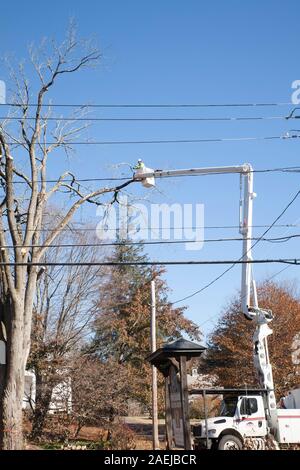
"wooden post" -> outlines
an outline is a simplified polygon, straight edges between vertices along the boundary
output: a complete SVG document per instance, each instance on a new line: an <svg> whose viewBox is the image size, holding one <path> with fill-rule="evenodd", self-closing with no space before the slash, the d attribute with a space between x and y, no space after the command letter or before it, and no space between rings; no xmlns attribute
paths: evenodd
<svg viewBox="0 0 300 470"><path fill-rule="evenodd" d="M180 356L179 362L180 366L180 377L181 397L183 416L184 441L185 450L192 450L191 427L190 429L189 410L188 393L187 380L186 357L187 356Z"/></svg>
<svg viewBox="0 0 300 470"><path fill-rule="evenodd" d="M157 392L157 371L156 367L152 364L152 427L153 433L152 431L153 443L153 449L159 449L158 426L158 415ZM155 281L151 281L151 320L150 324L151 336L151 352L156 351L156 302L155 285Z"/></svg>
<svg viewBox="0 0 300 470"><path fill-rule="evenodd" d="M166 439L166 450L171 450L173 447L173 437L172 420L172 416L170 398L169 381L170 383L169 375L169 373L165 378L165 417Z"/></svg>
<svg viewBox="0 0 300 470"><path fill-rule="evenodd" d="M206 396L206 392L207 391L203 390L203 394L204 408L205 419L206 435L206 447L208 450L208 420L207 405Z"/></svg>

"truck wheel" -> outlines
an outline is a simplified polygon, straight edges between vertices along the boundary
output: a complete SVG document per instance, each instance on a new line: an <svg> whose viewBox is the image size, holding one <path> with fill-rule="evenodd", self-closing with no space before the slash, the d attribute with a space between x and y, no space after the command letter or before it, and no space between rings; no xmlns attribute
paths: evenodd
<svg viewBox="0 0 300 470"><path fill-rule="evenodd" d="M233 435L227 434L228 435L224 435L220 440L218 444L218 450L242 450L242 441L237 437Z"/></svg>

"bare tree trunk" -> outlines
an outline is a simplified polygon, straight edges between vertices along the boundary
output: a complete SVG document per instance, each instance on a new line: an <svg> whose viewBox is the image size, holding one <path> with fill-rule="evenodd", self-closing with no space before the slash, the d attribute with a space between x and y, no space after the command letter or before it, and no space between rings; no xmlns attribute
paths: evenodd
<svg viewBox="0 0 300 470"><path fill-rule="evenodd" d="M11 450L23 450L23 433L22 410L22 405L24 385L24 381L23 377L24 375L23 371L19 368L10 375L10 378L5 385L3 392L3 403L2 412L0 416L0 425L1 429L0 436L0 449Z"/></svg>
<svg viewBox="0 0 300 470"><path fill-rule="evenodd" d="M23 434L22 407L24 392L24 381L25 383L24 373L25 365L21 338L23 337L23 324L22 320L23 306L19 303L14 303L11 314L13 318L11 325L11 333L8 338L7 347L7 364L1 366L1 375L0 398L2 404L0 418L0 449L11 450L18 450L23 449Z"/></svg>
<svg viewBox="0 0 300 470"><path fill-rule="evenodd" d="M83 427L83 424L80 422L79 422L76 427L76 429L74 433L73 437L75 440L78 436L80 432Z"/></svg>
<svg viewBox="0 0 300 470"><path fill-rule="evenodd" d="M32 429L31 434L31 438L34 440L41 436L45 425L45 421L50 407L51 400L53 387L50 387L47 380L35 369L36 379L36 393L35 408L34 412Z"/></svg>

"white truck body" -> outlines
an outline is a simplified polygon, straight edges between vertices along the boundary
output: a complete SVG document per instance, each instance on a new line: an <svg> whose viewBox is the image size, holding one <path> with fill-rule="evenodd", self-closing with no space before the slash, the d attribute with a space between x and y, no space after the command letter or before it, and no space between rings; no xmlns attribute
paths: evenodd
<svg viewBox="0 0 300 470"><path fill-rule="evenodd" d="M235 397L231 397L223 400L220 415L216 417L201 421L200 425L195 427L198 429L196 433L197 439L209 439L213 442L219 441L223 435L234 435L238 437L242 440L247 437L263 437L267 435L267 423L263 400L260 395L255 395L249 396L242 395ZM207 425L207 436L206 433L206 423Z"/></svg>
<svg viewBox="0 0 300 470"><path fill-rule="evenodd" d="M262 395L238 395L240 396L228 398L223 401L223 407L219 416L202 420L199 426L195 426L195 440L202 443L204 447L208 446L210 448L217 445L223 436L234 436L239 439L242 444L246 438L266 438L270 431L266 414L266 407ZM280 444L300 444L300 409L277 409L278 425L275 437L276 441Z"/></svg>
<svg viewBox="0 0 300 470"><path fill-rule="evenodd" d="M278 423L279 425L278 430L278 434L277 438L278 442L283 444L287 443L289 444L300 443L300 409L277 409L278 417Z"/></svg>

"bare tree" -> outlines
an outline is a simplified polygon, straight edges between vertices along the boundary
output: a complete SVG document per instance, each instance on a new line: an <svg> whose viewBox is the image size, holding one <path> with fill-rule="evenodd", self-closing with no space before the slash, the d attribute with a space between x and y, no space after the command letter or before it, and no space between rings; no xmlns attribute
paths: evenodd
<svg viewBox="0 0 300 470"><path fill-rule="evenodd" d="M47 93L52 89L57 81L98 62L101 57L98 49L77 40L72 25L65 40L59 47L55 43L43 44L40 50L31 49L30 57L39 81L36 93L31 91L22 65L18 73L11 72L16 85L15 108L19 119L13 127L8 119L0 125L0 183L4 193L0 203L0 228L2 299L1 322L1 338L6 344L6 364L0 365L0 449L19 449L23 448L22 411L22 402L24 390L24 373L30 349L32 326L33 305L39 268L36 264L40 262L51 244L71 220L76 211L86 202L100 204L113 203L116 199L118 192L131 183L132 179L119 186L101 188L89 191L84 189L76 181L75 176L64 172L50 188L47 182L47 168L49 158L53 151L61 149L68 151L72 142L83 129L74 122L58 123L53 127L49 120L51 110L46 102ZM59 192L68 192L73 198L45 240L40 239L44 210L50 198ZM22 185L27 189L22 195L19 189ZM16 185L16 179L25 183Z"/></svg>
<svg viewBox="0 0 300 470"><path fill-rule="evenodd" d="M140 378L136 376L129 376L128 370L124 365L112 360L104 362L95 357L85 356L78 359L74 364L71 372L72 384L72 420L75 425L75 438L83 426L88 425L100 426L111 431L115 418L126 415L127 411L127 400L130 394L129 390L139 382Z"/></svg>
<svg viewBox="0 0 300 470"><path fill-rule="evenodd" d="M54 388L69 376L69 369L75 355L79 357L82 347L87 341L91 333L95 315L98 309L97 305L99 285L103 274L103 267L95 266L81 266L76 264L69 266L49 266L40 272L37 282L36 294L33 311L33 323L30 355L27 366L34 371L36 378L36 397L33 409L33 419L32 438L36 439L41 435L49 408L53 400L52 395ZM72 232L61 234L58 238L54 247L49 249L43 259L46 263L58 260L74 263L99 261L105 254L105 250L87 244L90 237L91 245L95 241L92 237Z"/></svg>

